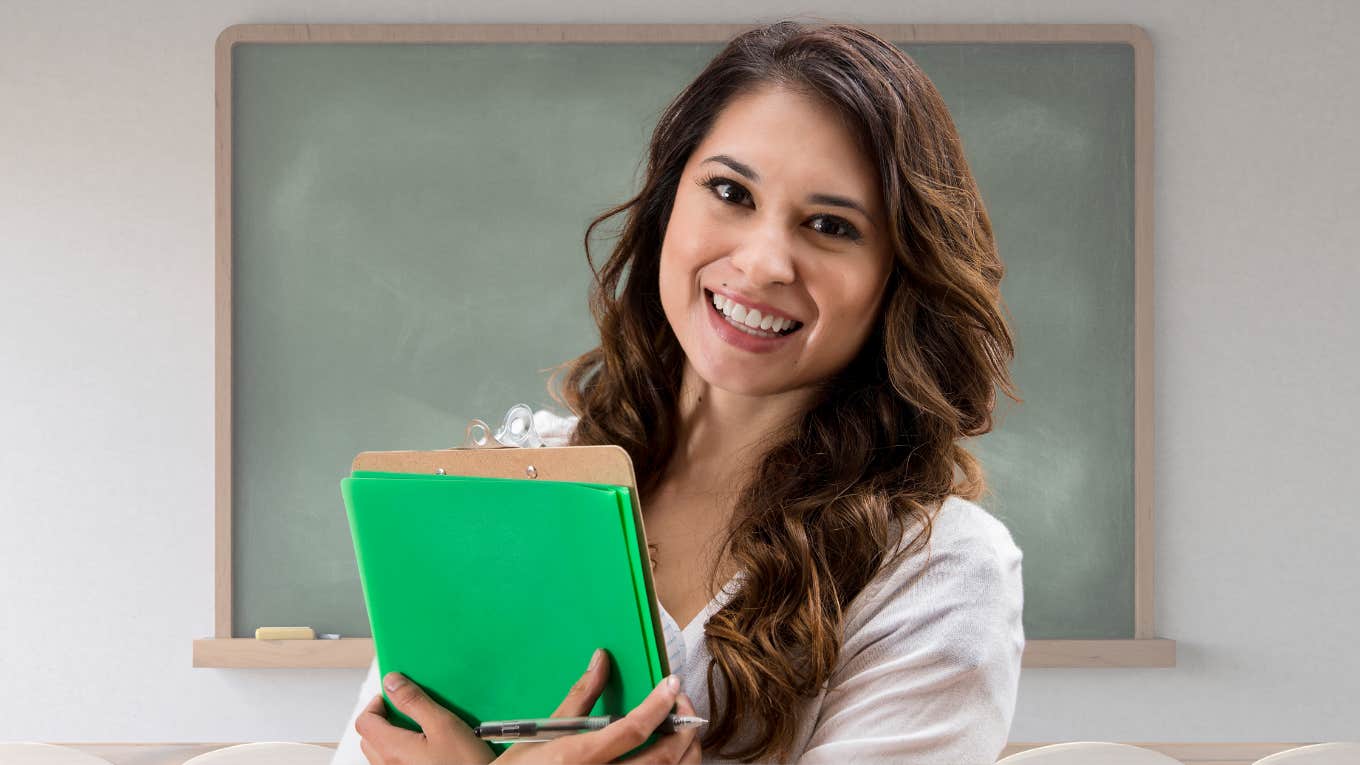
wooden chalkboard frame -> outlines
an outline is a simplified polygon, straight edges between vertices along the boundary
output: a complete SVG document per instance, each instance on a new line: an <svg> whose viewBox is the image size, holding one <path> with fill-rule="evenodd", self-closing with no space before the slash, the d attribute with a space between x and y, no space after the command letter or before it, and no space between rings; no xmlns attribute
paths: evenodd
<svg viewBox="0 0 1360 765"><path fill-rule="evenodd" d="M232 636L232 276L233 254L232 207L232 50L241 43L303 44L308 43L722 43L750 28L740 24L513 24L343 25L282 24L230 26L219 35L215 48L215 254L215 496L214 637L193 640L193 667L367 668L373 656L371 639L265 641ZM1132 47L1134 64L1134 516L1134 638L1113 640L1031 640L1025 645L1024 667L1167 667L1175 665L1175 641L1155 637L1154 619L1153 450L1153 64L1151 40L1140 26L1130 25L1004 25L888 24L863 27L894 43L1122 43Z"/></svg>

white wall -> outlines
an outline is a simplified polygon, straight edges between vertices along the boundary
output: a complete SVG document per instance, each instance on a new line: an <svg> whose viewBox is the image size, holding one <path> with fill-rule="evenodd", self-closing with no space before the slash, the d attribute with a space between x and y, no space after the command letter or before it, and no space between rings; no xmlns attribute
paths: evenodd
<svg viewBox="0 0 1360 765"><path fill-rule="evenodd" d="M1012 740L1307 741L1360 737L1357 587L1360 508L1352 482L1360 463L1354 406L1360 399L1360 309L1357 305L1360 179L1357 3L1047 1L865 0L822 7L701 1L644 6L604 1L458 4L407 1L0 2L0 571L0 737L63 742L337 740L354 698L359 671L256 671L191 669L190 639L212 633L213 399L213 42L230 24L297 22L753 22L805 11L854 22L1133 23L1148 29L1156 54L1157 617L1162 635L1179 640L1179 667L1159 670L1026 670Z"/></svg>

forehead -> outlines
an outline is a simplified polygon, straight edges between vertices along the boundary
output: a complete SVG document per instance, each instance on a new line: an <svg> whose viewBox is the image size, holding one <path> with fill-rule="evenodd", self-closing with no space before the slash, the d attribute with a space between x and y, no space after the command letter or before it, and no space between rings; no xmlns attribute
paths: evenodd
<svg viewBox="0 0 1360 765"><path fill-rule="evenodd" d="M835 107L817 98L782 87L770 85L732 98L718 114L710 130L691 157L692 166L717 153L725 153L753 167L760 176L762 185L772 181L818 187L817 191L840 191L856 193L877 207L878 176L870 157L860 148L855 135Z"/></svg>

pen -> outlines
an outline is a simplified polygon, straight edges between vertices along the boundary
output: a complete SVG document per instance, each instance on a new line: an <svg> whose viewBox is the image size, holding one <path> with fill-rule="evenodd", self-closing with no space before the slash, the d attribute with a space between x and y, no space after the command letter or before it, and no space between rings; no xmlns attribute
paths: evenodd
<svg viewBox="0 0 1360 765"><path fill-rule="evenodd" d="M485 722L474 728L474 734L484 740L500 743L547 741L564 736L599 730L622 718L616 715L603 716L551 718ZM668 733L708 723L706 719L691 716L669 715L655 730L659 733Z"/></svg>

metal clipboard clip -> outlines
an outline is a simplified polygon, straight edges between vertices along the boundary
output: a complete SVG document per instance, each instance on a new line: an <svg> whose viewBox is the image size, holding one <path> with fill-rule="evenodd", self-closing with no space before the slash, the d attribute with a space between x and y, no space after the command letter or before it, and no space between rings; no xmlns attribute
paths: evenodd
<svg viewBox="0 0 1360 765"><path fill-rule="evenodd" d="M513 406L509 409L500 428L493 432L488 424L480 419L471 419L465 432L464 448L540 447L545 443L535 429L533 411L528 405L520 403Z"/></svg>

